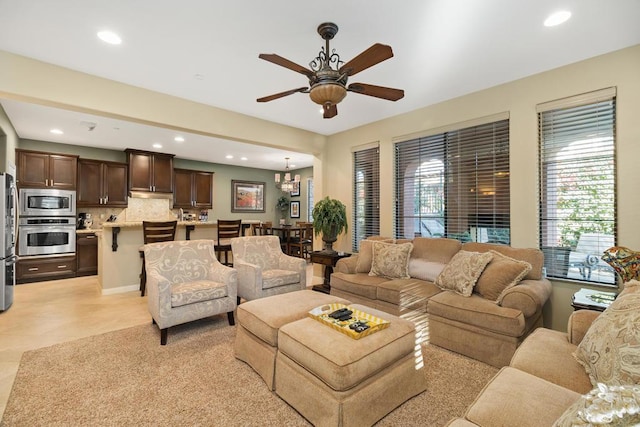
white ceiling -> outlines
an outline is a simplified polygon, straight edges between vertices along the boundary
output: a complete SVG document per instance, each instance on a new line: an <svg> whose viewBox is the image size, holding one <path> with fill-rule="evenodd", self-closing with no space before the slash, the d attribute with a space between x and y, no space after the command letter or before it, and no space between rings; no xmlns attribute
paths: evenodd
<svg viewBox="0 0 640 427"><path fill-rule="evenodd" d="M499 84L640 43L640 1L636 0L480 0L325 0L317 4L295 0L244 1L188 0L179 3L172 0L20 0L0 0L0 49L121 82L322 134L329 135ZM186 142L175 144L173 131L13 101L0 101L21 138L114 148L134 148L170 152L184 158L270 169L282 169L287 155L298 168L312 165L311 155L185 134ZM299 93L267 103L256 103L256 98L307 85L303 75L259 59L259 53L275 53L306 67L325 43L315 31L319 23L333 21L341 28L330 45L346 62L376 42L391 45L396 56L352 77L350 81L405 89L405 97L396 103L352 93L338 106L339 116L325 120L306 94ZM550 13L562 9L571 10L573 18L559 27L547 28L541 24ZM124 41L120 46L106 45L95 34L104 28L118 32ZM66 133L60 137L49 133L50 127L62 128ZM98 123L92 132L81 121ZM162 149L151 148L152 141L164 144ZM233 161L223 158L228 153L235 155Z"/></svg>

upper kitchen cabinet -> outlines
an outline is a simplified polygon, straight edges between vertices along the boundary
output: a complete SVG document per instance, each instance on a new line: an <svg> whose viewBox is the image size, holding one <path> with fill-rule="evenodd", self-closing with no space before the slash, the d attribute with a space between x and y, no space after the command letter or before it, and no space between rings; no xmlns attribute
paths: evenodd
<svg viewBox="0 0 640 427"><path fill-rule="evenodd" d="M174 208L190 208L209 209L213 207L212 203L213 173L211 172L198 171L183 169L174 169L174 182L175 186L173 194L174 200Z"/></svg>
<svg viewBox="0 0 640 427"><path fill-rule="evenodd" d="M16 149L17 167L17 183L20 188L50 188L70 190L76 190L76 180L78 156L33 151Z"/></svg>
<svg viewBox="0 0 640 427"><path fill-rule="evenodd" d="M124 151L128 154L129 174L129 191L135 191L151 193L171 193L173 190L173 155L127 149Z"/></svg>
<svg viewBox="0 0 640 427"><path fill-rule="evenodd" d="M79 159L78 164L78 180L77 203L78 207L127 207L128 203L127 192L128 165L124 163L111 162L83 159Z"/></svg>

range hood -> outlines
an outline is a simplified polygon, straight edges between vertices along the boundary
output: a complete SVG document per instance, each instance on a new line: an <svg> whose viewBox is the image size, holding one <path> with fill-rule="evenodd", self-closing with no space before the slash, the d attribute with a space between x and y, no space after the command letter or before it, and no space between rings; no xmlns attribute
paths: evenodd
<svg viewBox="0 0 640 427"><path fill-rule="evenodd" d="M136 191L130 191L128 196L132 198L151 199L165 199L173 201L173 193L154 192Z"/></svg>

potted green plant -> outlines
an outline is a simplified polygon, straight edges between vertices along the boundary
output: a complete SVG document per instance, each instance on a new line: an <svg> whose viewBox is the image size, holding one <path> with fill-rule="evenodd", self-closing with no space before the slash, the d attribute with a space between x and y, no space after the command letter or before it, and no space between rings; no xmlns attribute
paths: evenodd
<svg viewBox="0 0 640 427"><path fill-rule="evenodd" d="M289 208L290 202L288 198L283 195L278 198L276 203L275 208L281 212L282 216L281 220L281 224L284 224L286 219L286 213Z"/></svg>
<svg viewBox="0 0 640 427"><path fill-rule="evenodd" d="M348 224L345 205L338 200L327 197L316 203L312 211L314 232L316 236L322 232L322 239L324 243L323 252L328 253L336 253L333 249L333 243L337 240L337 236L348 230Z"/></svg>

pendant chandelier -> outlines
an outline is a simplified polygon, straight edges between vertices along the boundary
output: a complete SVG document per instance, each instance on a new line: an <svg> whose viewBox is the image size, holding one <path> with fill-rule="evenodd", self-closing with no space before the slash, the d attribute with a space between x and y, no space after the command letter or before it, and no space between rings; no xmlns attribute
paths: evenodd
<svg viewBox="0 0 640 427"><path fill-rule="evenodd" d="M281 191L286 192L293 192L296 188L296 184L300 183L300 175L296 174L292 180L291 174L289 171L289 157L285 157L286 165L285 169L284 180L281 181L281 177L280 173L275 173L275 182L277 187L281 189Z"/></svg>

